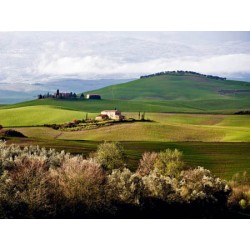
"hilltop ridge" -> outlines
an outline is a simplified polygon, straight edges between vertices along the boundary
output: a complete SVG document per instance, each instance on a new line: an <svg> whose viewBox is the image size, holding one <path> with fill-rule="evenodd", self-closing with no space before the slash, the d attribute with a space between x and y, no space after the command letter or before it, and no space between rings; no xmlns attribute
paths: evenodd
<svg viewBox="0 0 250 250"><path fill-rule="evenodd" d="M223 77L208 75L204 75L199 73L188 71L166 71L144 76L142 76L136 80L122 84L118 84L87 92L87 94L98 93L105 99L135 100L182 100L186 101L220 99L220 100L237 98L245 98L249 97L250 91L250 82L227 80Z"/></svg>
<svg viewBox="0 0 250 250"><path fill-rule="evenodd" d="M179 70L177 71L164 71L152 74L140 76L140 79L156 76L163 75L197 75L212 79L217 80L226 80L226 78L224 77L215 76L211 75L202 74L197 72L191 71L187 71Z"/></svg>

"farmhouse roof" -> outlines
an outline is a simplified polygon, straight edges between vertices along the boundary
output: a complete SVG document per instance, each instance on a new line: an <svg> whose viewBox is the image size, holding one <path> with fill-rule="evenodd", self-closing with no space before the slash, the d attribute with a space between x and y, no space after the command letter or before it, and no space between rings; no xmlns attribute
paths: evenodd
<svg viewBox="0 0 250 250"><path fill-rule="evenodd" d="M115 112L119 110L117 110L104 110L101 112Z"/></svg>

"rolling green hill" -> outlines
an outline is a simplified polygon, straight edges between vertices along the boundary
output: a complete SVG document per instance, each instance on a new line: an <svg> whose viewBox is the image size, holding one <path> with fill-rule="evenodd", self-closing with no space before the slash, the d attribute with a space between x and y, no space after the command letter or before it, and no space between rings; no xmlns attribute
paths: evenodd
<svg viewBox="0 0 250 250"><path fill-rule="evenodd" d="M36 106L45 105L54 108L97 113L104 109L112 109L116 108L122 111L133 112L143 111L148 112L174 112L197 113L233 113L240 110L250 109L250 83L230 80L217 80L198 75L187 74L187 75L175 74L177 75L163 75L140 79L126 83L114 85L93 91L87 93L97 93L102 96L102 100L68 100L48 99L36 100L10 105L0 107L0 109L10 109L31 106Z"/></svg>
<svg viewBox="0 0 250 250"><path fill-rule="evenodd" d="M54 138L66 140L86 140L101 141L105 140L124 141L158 141L162 142L187 141L220 142L250 142L250 116L225 115L195 114L174 114L152 113L146 113L146 118L153 120L154 122L123 123L112 126L90 130L76 131L65 131L55 130L45 127L32 127L14 128L28 137L53 139ZM83 118L85 113L77 111L59 110L46 107L39 108L31 106L29 116L24 108L14 109L13 116L6 120L2 125L12 127L21 126L42 125L45 123L60 123ZM127 117L138 118L138 113L124 113ZM89 113L89 116L93 117L97 114ZM46 115L50 111L50 116Z"/></svg>
<svg viewBox="0 0 250 250"><path fill-rule="evenodd" d="M98 93L105 99L135 100L175 100L183 101L206 100L216 99L225 100L235 99L235 97L244 99L250 97L250 82L244 82L228 80L221 80L211 79L201 75L185 74L175 74L173 75L162 75L145 78L140 79L126 83L114 85L99 89L87 93Z"/></svg>
<svg viewBox="0 0 250 250"><path fill-rule="evenodd" d="M228 114L232 114L236 111L250 109L250 83L230 80L220 80L208 78L202 75L198 75L186 73L187 74L161 75L140 79L126 83L114 85L90 92L88 93L97 93L102 96L102 100L71 100L49 99L34 100L10 105L0 106L0 124L7 126L26 126L50 123L56 123L65 122L74 119L81 119L85 117L86 112L94 115L105 109L112 109L116 108L124 112L148 112L193 113Z"/></svg>

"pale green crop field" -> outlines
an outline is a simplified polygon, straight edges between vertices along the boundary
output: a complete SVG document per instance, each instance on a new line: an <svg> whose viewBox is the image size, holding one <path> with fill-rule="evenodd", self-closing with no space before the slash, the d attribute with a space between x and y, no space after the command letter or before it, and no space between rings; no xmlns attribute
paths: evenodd
<svg viewBox="0 0 250 250"><path fill-rule="evenodd" d="M81 119L85 118L86 112L80 111L70 110L57 108L52 106L33 106L21 107L9 109L0 109L0 124L5 127L13 126L17 127L18 126L34 126L48 124L69 122L75 119ZM92 117L96 116L93 113ZM91 114L88 116L91 117Z"/></svg>
<svg viewBox="0 0 250 250"><path fill-rule="evenodd" d="M157 141L161 142L188 141L219 142L250 142L250 116L230 115L181 114L151 113L145 113L145 118L153 121L149 122L121 123L114 125L90 130L78 131L71 131L67 132L54 130L50 128L40 127L24 127L16 129L29 137L38 138L73 140L85 140L102 141L106 140L117 141ZM63 110L47 107L42 112L34 107L29 119L25 119L23 124L21 116L16 122L21 126L37 125L47 123L61 123L77 119L81 119L85 117L86 112L77 111ZM125 113L127 118L138 118L138 112ZM15 124L10 117L7 124L10 126ZM94 117L96 113L88 113L89 117ZM34 112L35 120L30 119ZM49 113L50 117L46 118Z"/></svg>

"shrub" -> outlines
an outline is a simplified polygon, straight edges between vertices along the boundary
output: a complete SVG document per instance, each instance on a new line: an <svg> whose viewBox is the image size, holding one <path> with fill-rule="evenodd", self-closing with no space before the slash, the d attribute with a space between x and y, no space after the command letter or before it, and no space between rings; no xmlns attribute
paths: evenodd
<svg viewBox="0 0 250 250"><path fill-rule="evenodd" d="M10 129L8 130L3 131L3 135L9 137L27 137L25 136L20 132L15 130Z"/></svg>
<svg viewBox="0 0 250 250"><path fill-rule="evenodd" d="M1 176L0 193L0 206L1 208L5 207L5 209L0 209L3 211L1 217L11 217L32 218L41 217L54 216L55 211L54 207L55 203L51 202L52 194L53 189L50 184L48 176L48 169L46 166L46 159L42 157L38 156L23 156L14 160L14 167L10 170L5 170Z"/></svg>
<svg viewBox="0 0 250 250"><path fill-rule="evenodd" d="M164 201L168 202L174 198L169 196L174 193L174 190L172 186L173 180L169 177L157 174L156 173L155 171L151 171L150 174L143 177L142 178L143 183L144 187L144 192L145 198L149 198L148 197L152 198L161 199Z"/></svg>
<svg viewBox="0 0 250 250"><path fill-rule="evenodd" d="M136 173L132 173L129 169L125 168L121 170L117 169L113 170L111 174L107 176L107 195L112 202L119 203L121 202L129 204L140 204L140 200L142 195L143 189L143 185L140 175L139 177Z"/></svg>
<svg viewBox="0 0 250 250"><path fill-rule="evenodd" d="M57 202L54 201L59 199L60 195L55 191L55 187L49 174L49 170L55 168L59 167L67 155L63 151L59 153L52 149L48 150L33 146L26 147L22 149L18 146L12 145L7 146L5 142L0 142L0 168L1 172L0 189L0 209L2 212L1 217L5 217L9 218L13 217L30 218L55 217L56 213Z"/></svg>
<svg viewBox="0 0 250 250"><path fill-rule="evenodd" d="M12 145L8 146L1 142L0 145L0 165L2 170L0 178L0 217L5 218L19 217L22 218L70 217L79 216L87 217L93 212L98 211L101 215L108 205L106 200L104 184L106 176L104 171L95 159L83 159L82 156L72 156L63 152L58 152L37 147L26 147L22 149L18 146Z"/></svg>
<svg viewBox="0 0 250 250"><path fill-rule="evenodd" d="M151 171L155 170L156 171L161 175L167 176L171 176L173 177L178 175L184 167L184 163L182 160L182 152L176 149L173 150L169 149L164 150L166 151L162 151L158 153L152 152L145 152L143 155L138 167L137 172L142 176L148 175Z"/></svg>
<svg viewBox="0 0 250 250"><path fill-rule="evenodd" d="M126 164L125 163L126 158L124 150L121 144L117 142L103 142L105 143L99 145L95 155L96 158L98 163L102 164L101 165L105 170L109 170L109 171L113 169L121 168L125 167Z"/></svg>
<svg viewBox="0 0 250 250"><path fill-rule="evenodd" d="M154 166L159 172L161 174L167 176L167 175L171 176L175 176L179 174L183 168L184 167L184 163L182 160L182 152L176 149L173 150L169 149L164 150L166 151L161 151L156 159Z"/></svg>
<svg viewBox="0 0 250 250"><path fill-rule="evenodd" d="M246 172L244 172L241 174L238 173L234 175L232 179L229 183L232 188L232 192L230 196L229 195L228 203L229 207L239 209L250 210L250 185L249 178Z"/></svg>
<svg viewBox="0 0 250 250"><path fill-rule="evenodd" d="M229 195L231 190L227 183L216 176L212 175L210 171L201 167L196 167L198 168L182 171L179 177L178 185L175 187L177 192L181 195L182 199L183 199L189 202L195 200L204 200L212 202L220 202L224 203L227 199L228 195Z"/></svg>
<svg viewBox="0 0 250 250"><path fill-rule="evenodd" d="M239 203L239 204L243 210L244 209L247 207L247 203L246 200L242 199L241 199Z"/></svg>
<svg viewBox="0 0 250 250"><path fill-rule="evenodd" d="M233 186L232 188L232 192L230 196L229 195L228 203L229 207L236 208L242 208L241 204L241 200L244 200L245 204L244 208L250 209L250 186L248 185L241 185L237 186Z"/></svg>
<svg viewBox="0 0 250 250"><path fill-rule="evenodd" d="M157 160L158 154L154 152L145 152L142 157L142 159L140 159L139 166L137 170L138 173L142 176L149 175L151 171L153 171L156 160Z"/></svg>
<svg viewBox="0 0 250 250"><path fill-rule="evenodd" d="M45 162L47 167L54 168L59 167L64 160L64 158L70 154L66 154L64 151L58 152L56 152L55 149L51 149L47 150L44 148L39 148L39 146L33 146L25 147L22 149L18 146L13 144L8 146L7 146L5 142L0 142L0 172L4 170L10 170L15 167L15 161L18 161L19 158L22 159L24 158L22 157L31 158L34 156L39 156L42 158L46 159Z"/></svg>
<svg viewBox="0 0 250 250"><path fill-rule="evenodd" d="M99 164L93 159L89 159L85 160L80 156L73 157L67 157L62 164L60 168L50 170L50 175L54 180L58 188L58 192L63 196L64 204L62 204L66 209L70 210L70 215L73 216L76 214L81 217L85 211L78 210L79 208L83 208L88 211L97 211L101 212L101 208L105 206L104 183L105 185L105 174L103 170Z"/></svg>

